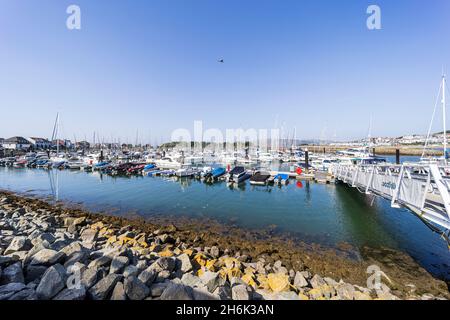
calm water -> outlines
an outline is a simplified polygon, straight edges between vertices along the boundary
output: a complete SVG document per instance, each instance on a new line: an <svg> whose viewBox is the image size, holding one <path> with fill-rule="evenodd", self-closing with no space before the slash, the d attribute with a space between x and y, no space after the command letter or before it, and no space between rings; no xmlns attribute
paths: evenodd
<svg viewBox="0 0 450 320"><path fill-rule="evenodd" d="M303 182L292 182L288 186L278 187L255 187L247 184L238 189L229 189L224 182L208 186L196 180L181 180L158 177L115 177L79 171L49 171L37 169L18 169L0 168L0 189L31 193L40 196L56 196L59 200L82 203L87 208L94 211L112 211L118 214L133 211L146 217L153 215L180 215L198 218L209 217L224 223L231 223L244 228L261 229L276 225L276 232L288 233L306 241L332 246L342 242L347 242L359 248L367 244L374 247L385 246L407 252L429 271L438 277L450 279L450 253L445 243L438 235L434 234L406 209L391 209L389 202L376 198L372 205L372 199L359 193L354 189L341 185L325 185Z"/></svg>

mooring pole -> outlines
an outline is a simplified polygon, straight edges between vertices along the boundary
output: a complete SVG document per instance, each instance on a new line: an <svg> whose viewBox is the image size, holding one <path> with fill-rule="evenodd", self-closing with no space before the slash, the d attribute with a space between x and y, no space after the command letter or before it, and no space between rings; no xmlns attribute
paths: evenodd
<svg viewBox="0 0 450 320"><path fill-rule="evenodd" d="M400 163L400 150L398 149L396 149L396 164L399 165Z"/></svg>
<svg viewBox="0 0 450 320"><path fill-rule="evenodd" d="M374 158L376 154L376 149L374 148L372 149L373 155Z"/></svg>
<svg viewBox="0 0 450 320"><path fill-rule="evenodd" d="M306 148L305 155L305 166L306 172L308 175L309 171L309 152Z"/></svg>

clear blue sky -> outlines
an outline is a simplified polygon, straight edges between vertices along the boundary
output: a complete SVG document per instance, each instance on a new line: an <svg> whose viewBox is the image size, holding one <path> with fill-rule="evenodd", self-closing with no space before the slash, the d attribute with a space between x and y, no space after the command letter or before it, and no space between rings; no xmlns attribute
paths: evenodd
<svg viewBox="0 0 450 320"><path fill-rule="evenodd" d="M61 131L68 138L91 139L94 130L108 140L112 137L133 142L138 129L141 142L167 140L172 130L180 127L192 129L194 120L203 120L206 128L272 128L277 120L287 128L297 127L297 138L332 138L335 132L338 139L360 138L367 136L370 114L373 116L373 135L397 135L426 132L432 112L443 65L450 71L450 0L375 0L314 0L308 1L288 0L157 0L110 1L102 0L0 0L0 138L16 135L50 137L56 112L61 112ZM69 31L66 27L66 7L71 4L80 5L82 12L82 31ZM366 27L366 10L369 4L378 4L382 10L382 31L369 31ZM218 63L217 58L225 58L225 64Z"/></svg>

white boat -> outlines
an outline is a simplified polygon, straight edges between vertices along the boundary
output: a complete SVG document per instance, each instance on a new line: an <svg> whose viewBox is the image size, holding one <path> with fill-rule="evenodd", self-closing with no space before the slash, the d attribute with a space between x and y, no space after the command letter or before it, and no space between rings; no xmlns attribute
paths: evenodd
<svg viewBox="0 0 450 320"><path fill-rule="evenodd" d="M177 170L181 168L182 167L182 163L171 157L163 157L163 158L156 160L155 159L155 163L158 168L165 169L172 169Z"/></svg>
<svg viewBox="0 0 450 320"><path fill-rule="evenodd" d="M176 170L176 176L181 177L190 177L197 173L198 173L198 169L194 168L189 165L183 165L180 169Z"/></svg>

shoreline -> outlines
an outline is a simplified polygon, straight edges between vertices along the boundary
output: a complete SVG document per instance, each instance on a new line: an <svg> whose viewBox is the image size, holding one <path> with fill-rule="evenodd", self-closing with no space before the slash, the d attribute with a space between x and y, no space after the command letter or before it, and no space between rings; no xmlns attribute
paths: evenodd
<svg viewBox="0 0 450 320"><path fill-rule="evenodd" d="M33 297L42 297L42 289L47 273L59 274L53 265L70 266L70 261L80 266L84 274L92 269L98 259L106 261L95 272L101 280L89 287L76 291L64 287L50 298L60 295L70 297L76 293L86 299L97 298L94 288L110 279L114 284L102 298L110 298L116 291L125 293L120 298L132 298L177 299L173 295L177 290L192 298L230 299L234 298L278 300L315 299L417 299L450 298L447 283L434 278L407 255L387 248L362 248L360 260L350 258L351 250L344 245L339 252L313 244L300 243L268 234L263 240L260 233L247 231L208 221L202 225L195 221L182 219L178 222L158 220L154 221L136 217L119 217L67 207L62 203L53 204L40 200L0 190L0 262L2 273L0 295L5 284L5 270L20 261L22 277L29 278L31 253L36 246L40 245L56 254L70 246L78 246L77 250L66 255L55 263L31 266L31 270L41 274L30 282L30 287L13 293L10 298L26 290ZM367 268L371 265L377 265L391 280L383 290L367 290ZM44 225L48 229L35 232L38 237L33 238L17 226L20 220L32 224L42 216L46 218ZM146 282L138 279L149 268L155 279ZM23 249L7 252L14 241L23 243ZM117 276L110 270L121 261L125 264ZM127 269L139 269L135 275L128 275ZM68 245L62 248L55 248L55 241ZM105 250L112 250L118 254L109 257ZM45 242L49 232L54 243ZM84 255L87 250L88 258L73 259ZM162 268L161 264L170 264L169 269ZM144 293L136 297L136 288ZM63 233L63 239L57 240L59 233ZM10 261L5 263L5 256L10 256ZM13 267L19 275L18 267ZM13 271L7 269L7 275Z"/></svg>

